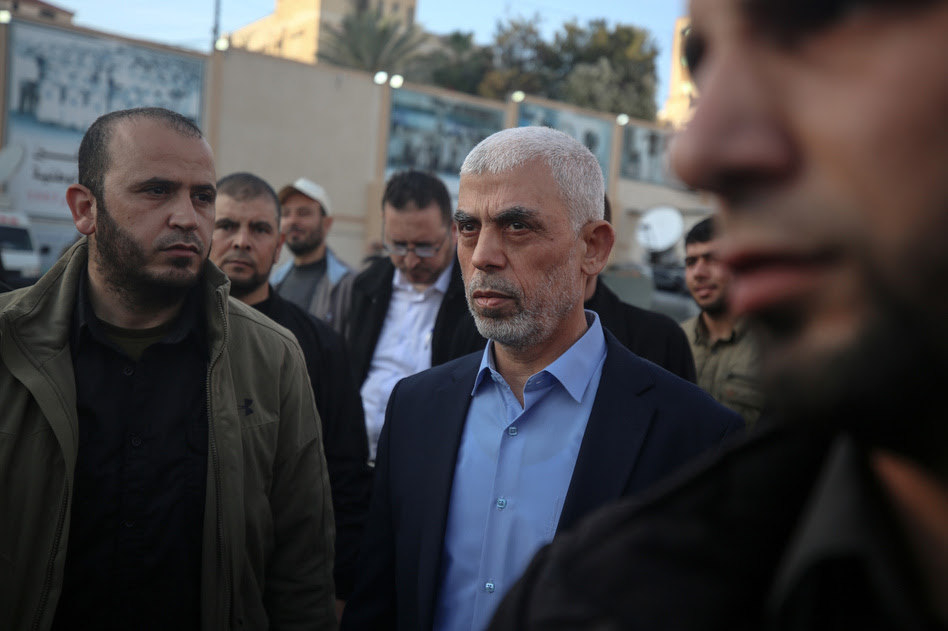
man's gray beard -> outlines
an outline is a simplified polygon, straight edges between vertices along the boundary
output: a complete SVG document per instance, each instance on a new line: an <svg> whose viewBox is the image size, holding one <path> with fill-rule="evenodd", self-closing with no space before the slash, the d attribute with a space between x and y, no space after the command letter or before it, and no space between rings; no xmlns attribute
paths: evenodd
<svg viewBox="0 0 948 631"><path fill-rule="evenodd" d="M524 308L524 295L516 286L502 278L481 274L472 279L466 289L468 305L480 335L505 347L517 350L530 348L548 340L555 328L576 306L578 298L567 293L571 279L564 263L553 268L538 288L533 308ZM513 315L493 317L483 315L477 312L472 304L471 295L475 290L495 290L513 298L517 309Z"/></svg>

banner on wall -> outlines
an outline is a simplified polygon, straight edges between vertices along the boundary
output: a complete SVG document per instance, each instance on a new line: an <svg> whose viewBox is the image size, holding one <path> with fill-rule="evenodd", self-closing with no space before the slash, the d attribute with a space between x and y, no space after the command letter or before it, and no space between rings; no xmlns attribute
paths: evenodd
<svg viewBox="0 0 948 631"><path fill-rule="evenodd" d="M160 50L101 36L15 21L9 29L5 144L22 146L25 155L6 187L13 210L26 213L35 219L72 221L65 199L65 189L77 180L76 156L83 133L97 117L111 111L141 106L161 106L183 114L201 124L204 59L197 56Z"/></svg>
<svg viewBox="0 0 948 631"><path fill-rule="evenodd" d="M503 129L504 113L502 109L410 90L392 90L390 125L387 152L386 177L396 171L411 168L434 172L444 181L453 197L457 197L460 167L470 150L484 138Z"/></svg>
<svg viewBox="0 0 948 631"><path fill-rule="evenodd" d="M567 134L583 143L599 161L608 190L614 125L612 121L567 110L562 110L530 103L521 103L519 110L519 126L544 126L554 128Z"/></svg>
<svg viewBox="0 0 948 631"><path fill-rule="evenodd" d="M620 172L622 177L669 187L684 188L680 181L676 179L669 169L666 157L666 153L670 136L669 132L662 131L632 123L624 127Z"/></svg>

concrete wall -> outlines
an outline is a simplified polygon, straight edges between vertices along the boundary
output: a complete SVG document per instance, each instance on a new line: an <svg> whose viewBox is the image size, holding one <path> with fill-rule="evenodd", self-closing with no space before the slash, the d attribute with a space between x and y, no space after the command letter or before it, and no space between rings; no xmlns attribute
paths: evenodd
<svg viewBox="0 0 948 631"><path fill-rule="evenodd" d="M215 53L210 63L207 118L209 138L215 153L219 176L238 171L250 171L263 177L277 189L301 176L315 180L327 190L333 205L334 223L328 243L345 260L355 265L363 257L367 209L376 209L378 201L367 196L370 188L377 188L382 173L377 165L382 133L383 104L387 88L379 87L366 74L294 62L236 49Z"/></svg>

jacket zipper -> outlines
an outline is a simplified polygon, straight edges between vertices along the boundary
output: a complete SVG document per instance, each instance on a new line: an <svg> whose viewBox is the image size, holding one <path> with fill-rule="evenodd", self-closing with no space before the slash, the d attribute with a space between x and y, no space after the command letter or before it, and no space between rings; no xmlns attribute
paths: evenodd
<svg viewBox="0 0 948 631"><path fill-rule="evenodd" d="M206 379L206 398L209 434L216 493L216 509L218 540L218 552L225 589L224 623L221 628L225 629L230 627L229 623L231 592L224 551L223 512L222 505L222 486L219 456L214 429L211 401L211 373L215 364L222 354L227 341L228 333L226 315L219 293L216 293L217 302L224 327L224 342L209 364Z"/></svg>
<svg viewBox="0 0 948 631"><path fill-rule="evenodd" d="M65 482L65 488L56 533L53 544L52 553L48 565L46 578L41 598L33 624L31 628L35 630L39 629L40 622L42 618L46 605L53 578L55 561L60 543L67 509L69 494L69 485L68 478Z"/></svg>

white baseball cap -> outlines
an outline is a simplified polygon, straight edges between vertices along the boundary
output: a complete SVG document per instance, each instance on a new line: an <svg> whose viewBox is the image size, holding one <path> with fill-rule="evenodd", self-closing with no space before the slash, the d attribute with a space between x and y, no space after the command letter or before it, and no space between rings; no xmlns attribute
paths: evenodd
<svg viewBox="0 0 948 631"><path fill-rule="evenodd" d="M283 187L278 194L279 201L282 205L288 197L295 193L299 193L316 201L320 204L325 215L330 215L330 200L328 195L324 189L318 184L308 179L301 177L289 185Z"/></svg>

